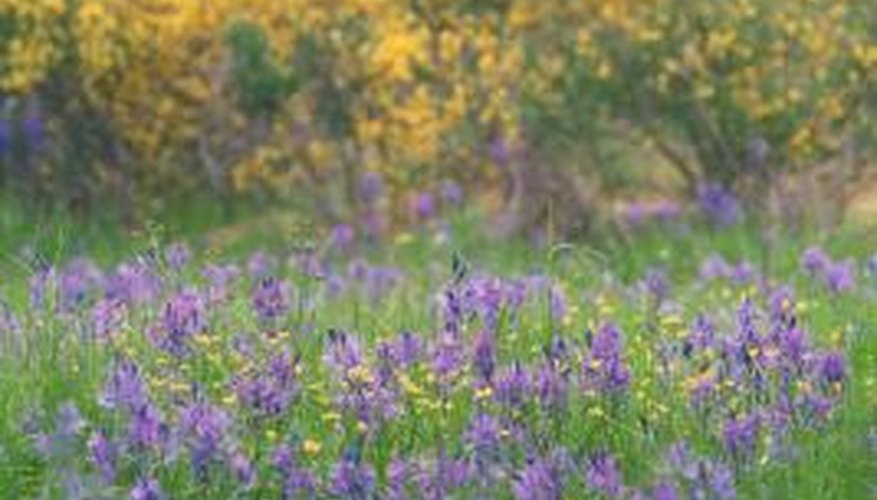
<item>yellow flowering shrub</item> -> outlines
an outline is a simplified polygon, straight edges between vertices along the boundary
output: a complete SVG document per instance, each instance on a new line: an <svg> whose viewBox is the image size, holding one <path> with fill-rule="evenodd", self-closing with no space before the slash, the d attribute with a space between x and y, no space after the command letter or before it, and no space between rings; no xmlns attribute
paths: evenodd
<svg viewBox="0 0 877 500"><path fill-rule="evenodd" d="M14 122L35 109L45 116L47 131L66 152L42 157L47 173L61 172L98 183L121 176L147 187L210 185L215 190L352 199L357 179L366 171L382 172L398 198L407 186L429 184L448 177L481 185L496 183L503 172L491 166L491 144L554 148L553 136L570 135L598 148L597 138L609 128L631 142L644 141L672 157L689 177L727 177L742 168L756 138L768 144L777 163L805 164L821 153L831 152L864 114L859 111L872 92L877 56L872 7L868 0L777 2L761 0L698 1L642 0L596 0L537 2L526 0L339 0L331 2L289 0L0 0L0 119ZM77 166L56 166L75 157ZM76 137L90 138L84 147Z"/></svg>

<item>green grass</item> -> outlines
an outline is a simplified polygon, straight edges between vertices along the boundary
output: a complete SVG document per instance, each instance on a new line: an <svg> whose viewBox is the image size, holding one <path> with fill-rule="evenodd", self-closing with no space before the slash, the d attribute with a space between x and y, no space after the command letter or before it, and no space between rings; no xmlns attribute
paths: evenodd
<svg viewBox="0 0 877 500"><path fill-rule="evenodd" d="M794 283L800 301L808 306L799 319L820 346L840 343L849 357L851 375L830 425L795 433L797 459L790 462L763 460L738 465L740 498L869 498L874 494L877 460L866 436L877 430L877 322L873 312L877 296L877 280L860 275L858 292L839 298L829 296L798 271L798 256L805 247L819 242L833 255L855 257L861 262L877 248L874 236L847 227L825 236L814 234L784 234L776 240L767 258L760 230L744 225L720 231L696 226L631 234L608 230L568 244L539 249L522 242L489 242L480 235L478 218L462 214L454 224L454 239L439 245L427 234L365 250L373 260L399 265L408 276L404 287L381 305L370 305L359 293L293 321L296 326L310 320L314 333L294 332L289 345L303 357L303 380L314 387L283 421L268 425L279 435L318 439L324 450L312 463L318 470L327 471L332 458L341 454L357 432L350 421L334 432L321 423L329 407L320 401L321 389L329 383L320 359L324 330L335 327L360 332L367 345L403 329L426 333L435 328L431 297L450 277L451 254L458 252L476 269L507 277L544 272L558 279L568 291L568 303L579 310L569 325L549 320L544 304L532 306L517 329L501 321L500 361L535 360L553 330L577 342L587 326L608 316L622 327L635 380L651 377L655 344L668 333L654 327L652 314L646 304L624 297L622 286L638 279L646 269L659 264L670 272L675 300L686 322L704 310L730 322L745 287L714 286L705 288L692 286L701 260L717 251L733 262L741 258L767 265L776 281ZM22 343L4 339L0 362L0 489L4 498L36 497L61 466L43 462L21 430L24 416L32 412L45 425L63 401L74 400L87 417L106 426L116 426L99 409L95 400L114 349L79 340L69 323L51 317L42 322L30 322ZM287 249L289 233L272 241L270 234L214 247L203 236L220 218L181 215L132 233L111 220L80 221L61 213L29 214L7 203L1 219L0 295L18 312L27 308L27 266L20 256L22 247L31 246L49 261L58 262L78 254L90 255L107 267L163 241L187 240L200 249L198 259L243 259L255 248ZM620 405L575 398L562 418L531 424L576 453L606 445L620 458L627 482L640 484L652 477L668 444L687 435L699 450L715 454L719 447L709 422L706 433L679 394L667 392L654 380L643 384L646 399ZM429 450L464 434L473 405L471 392L462 388L452 396L450 409L412 405L413 416L379 433L365 456L381 470L394 453ZM205 489L193 489L190 471L178 467L162 472L163 487L174 498L207 498L221 496L234 488L222 480ZM226 341L234 332L254 328L245 298L226 306L212 326ZM200 381L222 384L232 369L202 355L190 362ZM146 368L157 362L139 329L130 329L126 346ZM665 403L670 413L654 419L647 434L639 421L654 416L652 402ZM609 296L614 310L607 314L594 302L601 293ZM248 445L265 454L263 432L253 434ZM418 383L429 389L425 375L416 373ZM524 450L512 446L510 452L521 458ZM210 389L217 396L222 387Z"/></svg>

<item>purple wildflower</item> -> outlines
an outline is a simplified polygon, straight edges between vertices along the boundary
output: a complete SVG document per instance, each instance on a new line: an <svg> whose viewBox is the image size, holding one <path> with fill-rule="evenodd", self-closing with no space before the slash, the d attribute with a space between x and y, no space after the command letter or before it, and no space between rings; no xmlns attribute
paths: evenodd
<svg viewBox="0 0 877 500"><path fill-rule="evenodd" d="M421 192L414 197L412 211L416 218L423 220L428 219L434 216L436 211L435 201L431 193Z"/></svg>
<svg viewBox="0 0 877 500"><path fill-rule="evenodd" d="M491 415L486 413L478 413L473 418L467 433L467 441L474 447L477 452L482 452L490 450L496 447L499 443L499 434L500 430L499 425L495 418Z"/></svg>
<svg viewBox="0 0 877 500"><path fill-rule="evenodd" d="M704 216L713 224L720 227L732 225L738 221L741 215L741 211L739 203L735 196L731 191L720 185L715 183L710 183L699 186L697 194L697 202L700 209Z"/></svg>
<svg viewBox="0 0 877 500"><path fill-rule="evenodd" d="M150 404L145 404L140 407L134 409L129 418L128 427L128 438L131 444L137 448L146 448L158 445L164 436L165 432L165 426L157 409Z"/></svg>
<svg viewBox="0 0 877 500"><path fill-rule="evenodd" d="M423 353L424 348L423 343L419 336L409 331L402 331L395 341L394 348L398 361L402 368L407 368L419 361Z"/></svg>
<svg viewBox="0 0 877 500"><path fill-rule="evenodd" d="M771 317L773 320L785 323L793 314L795 302L795 295L793 289L788 286L781 286L772 290L768 300L768 304Z"/></svg>
<svg viewBox="0 0 877 500"><path fill-rule="evenodd" d="M58 278L58 289L60 306L67 311L74 310L84 303L91 292L98 287L102 279L102 274L95 264L89 260L82 258L77 258L68 263L61 272Z"/></svg>
<svg viewBox="0 0 877 500"><path fill-rule="evenodd" d="M552 317L555 321L560 321L566 316L567 308L566 303L567 303L565 294L562 288L556 285L549 288L550 309Z"/></svg>
<svg viewBox="0 0 877 500"><path fill-rule="evenodd" d="M228 295L228 290L235 279L240 274L240 270L234 265L219 265L209 264L203 269L202 274L209 282L206 295L209 303L214 304L225 301Z"/></svg>
<svg viewBox="0 0 877 500"><path fill-rule="evenodd" d="M761 420L757 414L751 414L741 418L730 418L725 423L723 431L723 439L726 450L733 456L745 456L751 454L755 449L760 428Z"/></svg>
<svg viewBox="0 0 877 500"><path fill-rule="evenodd" d="M567 380L558 370L553 363L546 363L537 371L534 383L535 389L542 407L548 409L558 409L565 405L567 397Z"/></svg>
<svg viewBox="0 0 877 500"><path fill-rule="evenodd" d="M362 349L358 340L345 332L336 330L330 330L328 336L328 342L323 355L324 363L338 374L344 376L350 370L361 365L364 359Z"/></svg>
<svg viewBox="0 0 877 500"><path fill-rule="evenodd" d="M146 388L140 375L139 370L136 364L127 360L121 360L116 362L106 383L99 403L105 408L112 409L122 408L131 411L144 406L147 402Z"/></svg>
<svg viewBox="0 0 877 500"><path fill-rule="evenodd" d="M612 393L622 391L628 387L630 380L630 370L622 361L621 354L620 330L613 324L605 324L599 329L592 342L591 349L585 357L582 367L583 367L584 387L588 389Z"/></svg>
<svg viewBox="0 0 877 500"><path fill-rule="evenodd" d="M214 459L218 453L227 429L231 422L230 417L224 412L206 404L198 402L190 405L183 409L180 414L179 430L182 434L189 449L193 468L199 476L203 476L210 461Z"/></svg>
<svg viewBox="0 0 877 500"><path fill-rule="evenodd" d="M166 247L164 255L165 261L171 270L179 272L184 269L191 259L191 251L188 246L183 243L175 243Z"/></svg>
<svg viewBox="0 0 877 500"><path fill-rule="evenodd" d="M529 460L527 464L519 474L513 485L513 493L516 499L521 500L559 500L562 496L562 483L558 476L557 472L550 462L540 458Z"/></svg>
<svg viewBox="0 0 877 500"><path fill-rule="evenodd" d="M854 261L849 259L840 262L830 263L824 272L824 280L827 287L832 293L844 293L849 291L855 287L856 273L856 269Z"/></svg>
<svg viewBox="0 0 877 500"><path fill-rule="evenodd" d="M163 339L164 347L174 354L180 354L186 350L186 341L191 337L203 331L206 327L206 310L204 302L200 294L192 290L186 290L181 292L166 303L161 320L165 336Z"/></svg>
<svg viewBox="0 0 877 500"><path fill-rule="evenodd" d="M263 280L269 277L274 272L277 267L277 263L275 258L261 251L256 251L248 258L246 267L248 275L253 279L258 280Z"/></svg>
<svg viewBox="0 0 877 500"><path fill-rule="evenodd" d="M272 357L261 373L241 375L234 377L231 385L241 404L250 409L260 416L278 416L287 409L296 393L298 388L295 377L295 365L287 352L282 352Z"/></svg>
<svg viewBox="0 0 877 500"><path fill-rule="evenodd" d="M471 466L467 461L448 458L441 450L433 464L422 464L419 468L417 475L417 480L425 498L436 499L447 498L453 494L454 490L466 484L472 474Z"/></svg>
<svg viewBox="0 0 877 500"><path fill-rule="evenodd" d="M115 451L111 444L103 432L95 432L89 439L87 444L91 461L100 472L102 479L108 484L112 484L116 475L115 457L116 457Z"/></svg>
<svg viewBox="0 0 877 500"><path fill-rule="evenodd" d="M732 269L725 259L720 255L716 254L712 254L703 261L700 267L699 275L701 280L709 282L714 280L727 278L732 274Z"/></svg>
<svg viewBox="0 0 877 500"><path fill-rule="evenodd" d="M161 500L164 498L157 480L152 478L142 478L137 483L130 493L131 500Z"/></svg>
<svg viewBox="0 0 877 500"><path fill-rule="evenodd" d="M387 488L386 497L391 500L403 500L408 498L406 489L411 473L411 468L408 462L398 458L394 458L390 463L387 469Z"/></svg>
<svg viewBox="0 0 877 500"><path fill-rule="evenodd" d="M280 473L283 477L284 481L284 498L297 498L313 496L316 490L317 484L316 480L312 474L308 471L299 467L296 462L292 449L287 444L280 444L272 453L272 464Z"/></svg>
<svg viewBox="0 0 877 500"><path fill-rule="evenodd" d="M458 205L462 203L464 198L464 194L461 185L452 180L446 180L442 183L441 190L441 194L444 201L449 204L454 205Z"/></svg>
<svg viewBox="0 0 877 500"><path fill-rule="evenodd" d="M86 423L76 405L70 401L61 406L55 418L56 437L63 439L77 437L84 428Z"/></svg>
<svg viewBox="0 0 877 500"><path fill-rule="evenodd" d="M836 383L843 382L846 376L845 360L841 353L832 350L823 356L820 368L820 374L823 380L829 383Z"/></svg>
<svg viewBox="0 0 877 500"><path fill-rule="evenodd" d="M620 497L622 493L623 489L621 474L618 468L614 457L603 451L592 456L589 460L586 469L586 482L589 487L611 497Z"/></svg>
<svg viewBox="0 0 877 500"><path fill-rule="evenodd" d="M660 304L666 299L670 292L670 285L666 270L659 268L652 268L647 271L643 280L643 285L645 289L654 299L656 303Z"/></svg>
<svg viewBox="0 0 877 500"><path fill-rule="evenodd" d="M126 311L124 302L112 299L101 299L94 306L91 313L94 332L97 338L105 341L111 339L116 335L124 322Z"/></svg>
<svg viewBox="0 0 877 500"><path fill-rule="evenodd" d="M12 123L6 116L0 116L0 163L5 159L4 157L8 154L12 147L13 135L13 130Z"/></svg>
<svg viewBox="0 0 877 500"><path fill-rule="evenodd" d="M376 478L374 470L368 465L361 463L359 459L356 459L346 456L333 466L331 474L331 492L335 495L353 499L366 499L371 497L375 487Z"/></svg>
<svg viewBox="0 0 877 500"><path fill-rule="evenodd" d="M732 270L731 277L734 282L739 285L743 285L752 281L756 275L756 270L754 266L747 261L744 260L737 263Z"/></svg>
<svg viewBox="0 0 877 500"><path fill-rule="evenodd" d="M499 166L507 166L512 160L513 156L511 148L507 140L502 135L498 134L489 142L487 152L490 159Z"/></svg>
<svg viewBox="0 0 877 500"><path fill-rule="evenodd" d="M362 175L359 182L359 197L366 205L370 205L374 203L382 196L384 189L384 184L383 177L379 172L370 171Z"/></svg>
<svg viewBox="0 0 877 500"><path fill-rule="evenodd" d="M242 452L239 451L232 454L229 460L229 466L230 470L239 483L246 487L252 486L255 480L256 472L254 465L250 459Z"/></svg>
<svg viewBox="0 0 877 500"><path fill-rule="evenodd" d="M330 240L333 246L339 249L347 249L354 243L356 236L355 229L350 224L342 223L335 226L332 230Z"/></svg>
<svg viewBox="0 0 877 500"><path fill-rule="evenodd" d="M481 330L475 337L473 345L473 349L472 362L476 372L484 381L491 381L495 369L496 361L496 348L494 338L492 334L486 330Z"/></svg>
<svg viewBox="0 0 877 500"><path fill-rule="evenodd" d="M435 373L441 378L445 378L452 375L460 369L463 361L463 356L462 347L458 339L451 334L445 333L438 338L435 346L432 358L432 366Z"/></svg>
<svg viewBox="0 0 877 500"><path fill-rule="evenodd" d="M655 486L652 490L650 499L655 500L676 500L680 498L680 495L675 486L671 483L665 482L661 482Z"/></svg>
<svg viewBox="0 0 877 500"><path fill-rule="evenodd" d="M495 384L495 398L499 403L509 407L516 407L522 405L526 400L531 390L530 376L518 361L511 366L500 371Z"/></svg>
<svg viewBox="0 0 877 500"><path fill-rule="evenodd" d="M822 248L816 247L809 247L803 253L801 259L801 266L808 272L812 274L820 274L824 272L831 263L831 259Z"/></svg>
<svg viewBox="0 0 877 500"><path fill-rule="evenodd" d="M252 306L261 322L269 322L282 317L289 311L290 291L287 283L274 278L269 277L261 280L254 286L251 296Z"/></svg>
<svg viewBox="0 0 877 500"><path fill-rule="evenodd" d="M709 485L715 497L720 500L734 500L736 497L736 493L734 473L727 465L721 463L717 463L709 467Z"/></svg>
<svg viewBox="0 0 877 500"><path fill-rule="evenodd" d="M147 303L156 298L161 288L159 279L150 265L142 260L138 260L132 263L124 263L117 268L116 272L107 278L104 287L107 298L120 300L130 304L140 304Z"/></svg>

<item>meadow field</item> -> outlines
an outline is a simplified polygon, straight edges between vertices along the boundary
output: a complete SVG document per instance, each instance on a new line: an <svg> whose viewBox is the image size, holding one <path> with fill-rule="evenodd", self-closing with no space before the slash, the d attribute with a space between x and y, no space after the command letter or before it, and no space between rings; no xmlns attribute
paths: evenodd
<svg viewBox="0 0 877 500"><path fill-rule="evenodd" d="M877 33L877 8L872 0L336 0L0 0L0 499L579 499L877 499Z"/></svg>

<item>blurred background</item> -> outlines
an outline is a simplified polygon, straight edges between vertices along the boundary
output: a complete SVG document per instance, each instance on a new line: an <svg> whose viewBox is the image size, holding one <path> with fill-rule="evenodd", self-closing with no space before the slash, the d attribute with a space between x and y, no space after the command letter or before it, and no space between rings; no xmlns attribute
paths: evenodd
<svg viewBox="0 0 877 500"><path fill-rule="evenodd" d="M227 227L236 238L252 232L333 232L334 236L379 239L464 207L485 217L492 235L544 240L555 236L584 237L605 226L628 228L693 212L719 227L747 217L791 227L877 222L876 130L877 16L874 0L726 1L682 0L334 0L0 0L0 203L3 233L32 234L40 220L142 231L152 224L208 230Z"/></svg>

